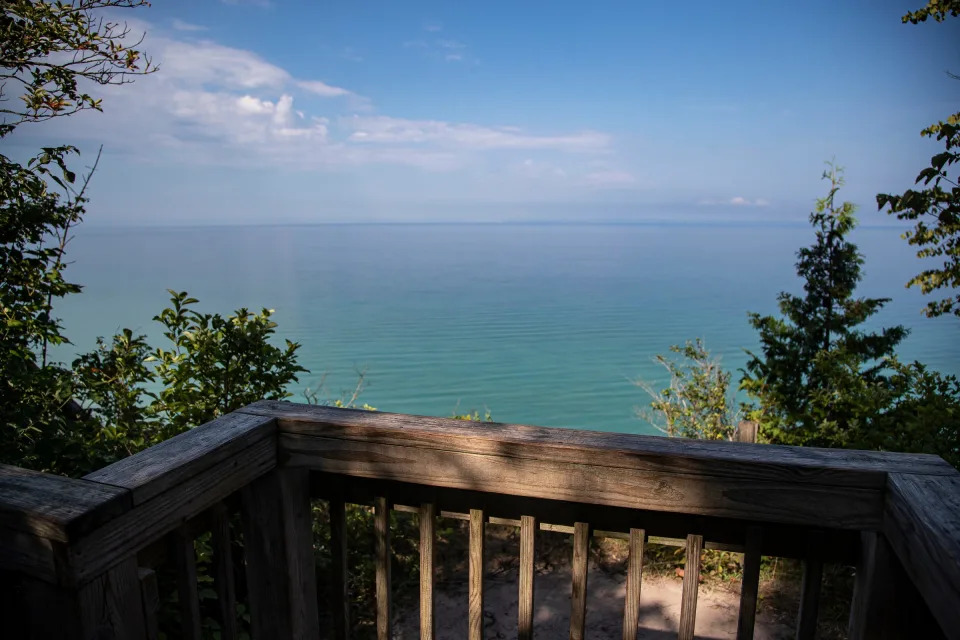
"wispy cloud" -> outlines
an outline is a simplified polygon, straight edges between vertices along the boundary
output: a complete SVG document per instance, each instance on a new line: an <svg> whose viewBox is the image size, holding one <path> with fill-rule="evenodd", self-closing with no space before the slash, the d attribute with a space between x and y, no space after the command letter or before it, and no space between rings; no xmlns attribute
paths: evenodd
<svg viewBox="0 0 960 640"><path fill-rule="evenodd" d="M441 38L429 41L421 38L404 41L401 45L405 48L421 50L426 57L451 62L473 61L476 65L480 61L467 53L468 47L464 42L449 38Z"/></svg>
<svg viewBox="0 0 960 640"><path fill-rule="evenodd" d="M589 173L584 177L583 181L587 186L597 188L625 188L634 187L637 183L636 177L632 174L628 172L620 170L606 170Z"/></svg>
<svg viewBox="0 0 960 640"><path fill-rule="evenodd" d="M340 52L339 57L346 60L353 62L363 62L364 58L352 47L344 47L342 51Z"/></svg>
<svg viewBox="0 0 960 640"><path fill-rule="evenodd" d="M355 116L345 120L344 125L353 130L349 137L350 141L363 143L392 144L434 144L446 147L457 147L478 150L505 149L550 149L571 152L596 152L606 150L610 144L609 135L591 131L562 135L537 135L526 133L514 127L492 127L466 123L456 123L432 120L414 120L384 116Z"/></svg>
<svg viewBox="0 0 960 640"><path fill-rule="evenodd" d="M222 4L233 5L245 5L254 6L262 8L270 8L273 4L271 0L221 0Z"/></svg>
<svg viewBox="0 0 960 640"><path fill-rule="evenodd" d="M442 31L443 27L441 23L427 23L423 25L423 30L429 32L438 32Z"/></svg>
<svg viewBox="0 0 960 640"><path fill-rule="evenodd" d="M297 81L296 85L305 90L321 97L337 97L355 95L353 92L343 88L329 85L321 81L313 80Z"/></svg>
<svg viewBox="0 0 960 640"><path fill-rule="evenodd" d="M741 196L737 196L727 199L700 199L697 204L708 206L724 205L745 207L750 206L762 207L769 206L770 202L768 200L761 198L752 199Z"/></svg>
<svg viewBox="0 0 960 640"><path fill-rule="evenodd" d="M189 23L179 19L175 18L171 21L172 28L178 31L191 32L207 31L209 29L205 26Z"/></svg>

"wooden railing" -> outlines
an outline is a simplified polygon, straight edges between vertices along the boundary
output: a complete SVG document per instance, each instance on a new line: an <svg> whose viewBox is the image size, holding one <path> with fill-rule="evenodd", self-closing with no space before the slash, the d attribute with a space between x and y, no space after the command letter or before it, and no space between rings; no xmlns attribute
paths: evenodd
<svg viewBox="0 0 960 640"><path fill-rule="evenodd" d="M857 567L849 630L850 638L960 637L960 474L938 457L701 441L452 420L261 401L77 480L0 466L0 638L157 638L158 571L174 568L182 638L200 638L202 624L195 541L200 536L209 547L221 638L238 636L237 595L241 584L253 638L349 638L346 508L349 502L374 506L376 635L391 638L390 509L418 512L420 532L420 637L433 638L436 518L454 517L468 522L469 612L463 635L479 640L483 631L484 524L511 524L520 530L518 638L534 637L534 559L540 530L572 533L570 638L583 638L587 614L589 536L619 536L628 541L629 554L622 638L637 638L644 545L654 536L682 540L687 549L678 637L694 638L700 551L716 547L745 553L737 638L753 638L761 556L780 556L804 560L797 638L815 637L823 563L840 561ZM310 500L327 500L330 514L330 595L321 629Z"/></svg>

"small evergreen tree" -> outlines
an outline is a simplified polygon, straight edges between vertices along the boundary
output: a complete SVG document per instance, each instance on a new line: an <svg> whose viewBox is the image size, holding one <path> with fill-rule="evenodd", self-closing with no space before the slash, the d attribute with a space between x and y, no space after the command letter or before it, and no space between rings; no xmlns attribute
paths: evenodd
<svg viewBox="0 0 960 640"><path fill-rule="evenodd" d="M902 325L875 332L865 332L860 326L890 299L858 298L853 294L861 278L862 255L847 237L856 225L853 203L835 204L835 197L843 182L841 169L831 165L823 177L831 182L827 196L819 200L809 220L817 235L814 244L798 251L797 273L804 281L804 295L798 296L783 292L779 296L780 317L750 314L751 325L760 332L761 353L751 355L740 386L759 403L752 417L759 421L761 433L767 441L785 444L836 447L854 447L865 442L873 420L881 414L889 401L886 359L892 356L897 345L908 333Z"/></svg>

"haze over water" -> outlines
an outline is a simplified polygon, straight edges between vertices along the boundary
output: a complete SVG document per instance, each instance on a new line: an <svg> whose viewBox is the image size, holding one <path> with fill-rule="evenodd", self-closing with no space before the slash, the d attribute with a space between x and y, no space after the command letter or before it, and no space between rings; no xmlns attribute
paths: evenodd
<svg viewBox="0 0 960 640"><path fill-rule="evenodd" d="M382 410L433 415L489 409L497 421L647 433L652 428L635 417L634 408L650 401L630 380L642 378L659 387L667 381L662 368L651 360L672 345L699 336L733 373L747 361L743 350L757 348L756 332L747 323L747 312L775 313L778 291L800 292L794 269L796 249L813 241L808 225L725 224L567 225L348 225L127 228L81 227L70 249L69 279L85 286L83 293L64 300L57 309L74 344L57 352L64 361L93 348L95 337L129 327L148 335L154 345L164 344L152 317L168 304L167 288L186 290L200 300L199 310L228 313L240 306L275 308L279 337L301 342L300 364L312 371L291 388L297 400L327 372L325 398L352 390L358 369L366 371L367 387L359 399ZM894 227L859 228L852 237L866 257L860 295L894 298L870 325L904 324L913 330L899 351L903 360L917 359L943 372L960 373L960 322L954 318L928 319L919 313L925 299L902 286L920 265Z"/></svg>

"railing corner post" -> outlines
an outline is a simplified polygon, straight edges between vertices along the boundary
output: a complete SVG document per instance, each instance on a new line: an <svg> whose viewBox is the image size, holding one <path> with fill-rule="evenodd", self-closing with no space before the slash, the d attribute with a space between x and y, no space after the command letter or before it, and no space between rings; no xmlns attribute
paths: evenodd
<svg viewBox="0 0 960 640"><path fill-rule="evenodd" d="M254 640L270 638L313 638L319 636L316 577L313 550L309 471L301 468L279 468L267 474L241 490L243 529L251 614L251 629Z"/></svg>

